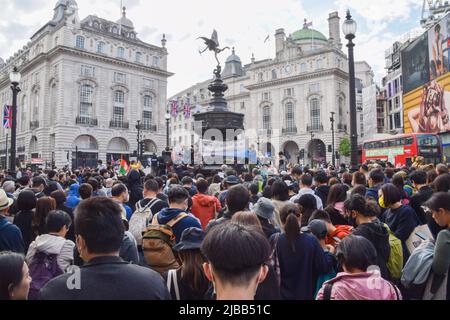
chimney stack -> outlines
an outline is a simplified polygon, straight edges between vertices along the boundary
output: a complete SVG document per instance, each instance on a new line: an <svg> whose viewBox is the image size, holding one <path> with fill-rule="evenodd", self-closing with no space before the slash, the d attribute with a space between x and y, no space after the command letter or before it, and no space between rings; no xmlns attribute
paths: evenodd
<svg viewBox="0 0 450 320"><path fill-rule="evenodd" d="M329 14L328 23L329 21L329 34L330 42L331 42L333 46L337 47L338 49L342 49L341 35L340 32L340 18L338 14L338 12L333 12Z"/></svg>

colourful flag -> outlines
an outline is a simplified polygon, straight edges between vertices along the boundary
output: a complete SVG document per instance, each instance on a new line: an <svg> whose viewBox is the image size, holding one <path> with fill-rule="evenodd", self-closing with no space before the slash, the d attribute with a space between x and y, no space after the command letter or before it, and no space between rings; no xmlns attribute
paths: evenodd
<svg viewBox="0 0 450 320"><path fill-rule="evenodd" d="M311 21L312 22L307 22L307 21L305 18L303 27L304 29L308 29L308 28L313 26L313 22Z"/></svg>
<svg viewBox="0 0 450 320"><path fill-rule="evenodd" d="M10 129L12 125L12 110L11 106L5 105L4 106L4 110L3 127L6 129Z"/></svg>
<svg viewBox="0 0 450 320"><path fill-rule="evenodd" d="M127 162L125 161L127 160L122 159L121 162L119 172L120 174L125 175L129 172L129 167Z"/></svg>
<svg viewBox="0 0 450 320"><path fill-rule="evenodd" d="M190 106L188 102L186 102L184 106L184 115L185 119L189 119L190 117Z"/></svg>
<svg viewBox="0 0 450 320"><path fill-rule="evenodd" d="M174 100L172 102L172 111L171 113L173 118L177 117L178 113L178 101Z"/></svg>
<svg viewBox="0 0 450 320"><path fill-rule="evenodd" d="M112 154L111 155L111 165L114 166L115 164L114 158Z"/></svg>

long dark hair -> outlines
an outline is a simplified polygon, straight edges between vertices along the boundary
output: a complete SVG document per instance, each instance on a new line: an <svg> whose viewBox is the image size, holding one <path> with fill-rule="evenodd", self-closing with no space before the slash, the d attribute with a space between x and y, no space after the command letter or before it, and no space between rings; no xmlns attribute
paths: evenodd
<svg viewBox="0 0 450 320"><path fill-rule="evenodd" d="M300 234L300 228L298 219L301 215L300 211L298 206L294 204L285 204L280 211L280 215L281 221L284 225L285 234L289 243L291 249L294 253L296 251L295 247L295 243L297 239Z"/></svg>
<svg viewBox="0 0 450 320"><path fill-rule="evenodd" d="M344 202L346 200L347 196L347 188L345 185L341 184L334 184L330 189L327 200L327 207L334 207L335 204L340 202Z"/></svg>
<svg viewBox="0 0 450 320"><path fill-rule="evenodd" d="M196 249L192 250L183 250L178 252L180 259L182 262L181 273L181 277L184 282L188 287L197 292L205 292L208 290L209 286L208 282L204 274L203 269L203 263L206 261L201 253L200 249Z"/></svg>
<svg viewBox="0 0 450 320"><path fill-rule="evenodd" d="M32 223L33 231L34 232L36 236L42 234L44 226L45 226L45 220L49 212L56 209L56 200L50 197L43 197L39 199L38 200L36 206L35 214L34 214Z"/></svg>
<svg viewBox="0 0 450 320"><path fill-rule="evenodd" d="M23 268L25 260L24 256L16 253L8 252L1 252L0 255L0 300L10 300L10 288L18 285L22 282L23 276Z"/></svg>

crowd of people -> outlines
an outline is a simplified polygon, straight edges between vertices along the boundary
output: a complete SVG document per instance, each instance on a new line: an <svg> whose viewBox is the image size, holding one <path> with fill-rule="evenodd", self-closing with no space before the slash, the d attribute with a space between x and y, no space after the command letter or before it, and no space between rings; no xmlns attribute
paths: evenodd
<svg viewBox="0 0 450 320"><path fill-rule="evenodd" d="M101 166L95 169L27 171L16 173L0 173L0 300L80 300L314 300L449 300L450 238L450 168L443 164L396 168L388 163L362 164L357 171L351 172L345 166L314 169L304 166L285 167L279 174L264 167L255 167L249 172L239 173L227 166L216 172L200 173L187 166L177 167L176 172L145 174L142 170L132 169L125 175L118 175L111 167Z"/></svg>

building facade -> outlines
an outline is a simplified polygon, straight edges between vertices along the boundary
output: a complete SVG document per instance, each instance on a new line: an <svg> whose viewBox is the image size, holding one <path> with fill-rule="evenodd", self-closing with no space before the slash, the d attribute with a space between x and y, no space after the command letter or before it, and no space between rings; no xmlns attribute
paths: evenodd
<svg viewBox="0 0 450 320"><path fill-rule="evenodd" d="M335 146L337 151L341 140L349 135L349 81L347 56L342 50L340 31L340 19L337 12L329 14L329 38L316 30L308 28L307 24L301 29L287 35L284 29L277 29L275 35L276 50L274 59L258 60L252 57L251 63L244 65L233 49L232 55L226 60L222 76L229 89L225 94L230 111L245 114L245 130L254 132L249 144L258 148L265 158L275 158L281 150L292 163L302 163L306 164L332 162L332 145L331 112L335 112ZM191 113L200 112L208 106L210 94L207 88L212 79L209 79L180 92L169 99L169 106L171 101L178 101L178 115L171 120L171 143L175 149L194 144L196 138L193 133L194 123L193 117L186 117L183 113L186 102L191 108ZM371 71L356 75L360 78L373 78Z"/></svg>
<svg viewBox="0 0 450 320"><path fill-rule="evenodd" d="M98 159L108 161L131 157L137 148L137 120L142 121L142 135L146 153L161 152L165 146L165 105L167 97L167 80L172 74L167 71L167 52L164 37L161 46L151 45L138 39L132 21L126 17L125 7L121 19L114 23L91 15L80 22L77 3L73 0L60 0L56 5L53 19L34 34L29 43L0 66L0 105L11 104L12 99L8 75L14 66L18 67L22 77L18 99L17 128L17 152L19 162L52 163L58 167L68 166L95 166ZM9 131L2 128L0 134L2 157L6 157L6 135Z"/></svg>

